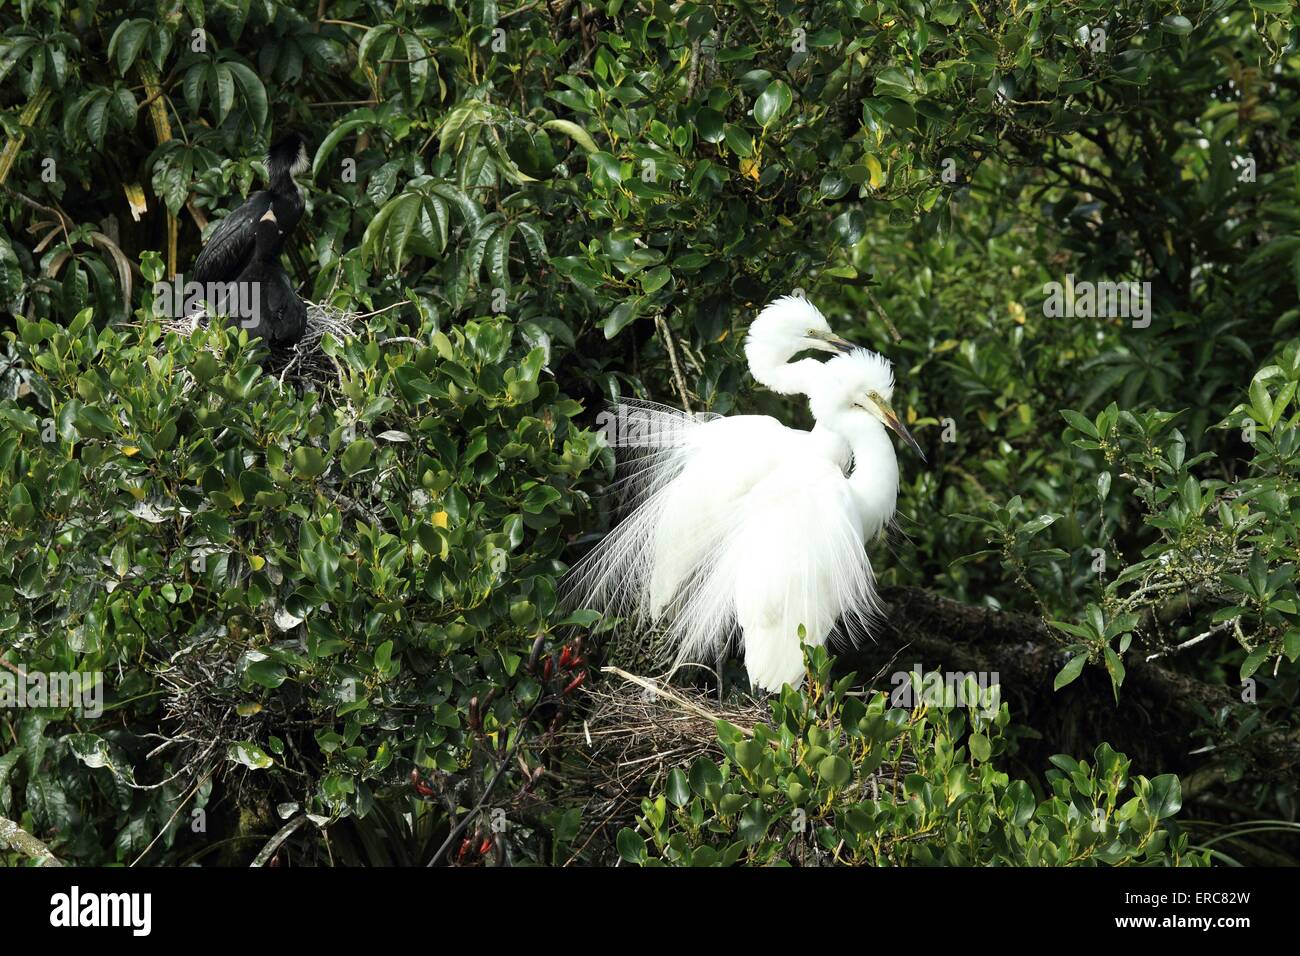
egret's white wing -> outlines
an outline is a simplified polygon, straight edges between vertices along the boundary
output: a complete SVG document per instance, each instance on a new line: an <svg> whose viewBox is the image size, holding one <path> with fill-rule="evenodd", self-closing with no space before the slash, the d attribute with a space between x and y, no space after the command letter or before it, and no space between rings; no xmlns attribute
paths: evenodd
<svg viewBox="0 0 1300 956"><path fill-rule="evenodd" d="M762 416L736 416L716 421L694 433L692 447L678 475L664 489L656 525L648 596L650 617L657 619L673 609L674 603L680 600L683 585L701 562L717 548L720 539L730 530L734 508L757 484L790 461L816 454L811 433L785 427L773 418Z"/></svg>
<svg viewBox="0 0 1300 956"><path fill-rule="evenodd" d="M833 461L812 457L785 463L758 482L719 522L727 526L709 555L693 570L687 592L672 622L673 634L679 638L679 660L719 654L738 629L742 632L746 667L753 684L768 690L801 683L804 672L798 634L802 624L808 645L822 645L841 621L847 634L866 624L875 608L873 574L866 552L861 520L847 479Z"/></svg>

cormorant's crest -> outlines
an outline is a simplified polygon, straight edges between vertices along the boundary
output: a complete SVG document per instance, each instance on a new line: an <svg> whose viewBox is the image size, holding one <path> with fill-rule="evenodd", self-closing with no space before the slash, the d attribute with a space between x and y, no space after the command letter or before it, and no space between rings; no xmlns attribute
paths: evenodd
<svg viewBox="0 0 1300 956"><path fill-rule="evenodd" d="M284 135L271 146L267 156L267 166L272 179L286 172L291 176L296 176L306 172L310 167L310 160L307 154L305 140L296 132L289 132Z"/></svg>

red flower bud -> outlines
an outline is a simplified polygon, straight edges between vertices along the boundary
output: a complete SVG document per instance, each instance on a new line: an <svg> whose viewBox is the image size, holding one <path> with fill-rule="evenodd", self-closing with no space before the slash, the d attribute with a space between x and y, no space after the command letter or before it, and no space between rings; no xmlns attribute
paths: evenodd
<svg viewBox="0 0 1300 956"><path fill-rule="evenodd" d="M584 681L587 673L583 671L573 678L563 690L563 695L567 695L581 685Z"/></svg>

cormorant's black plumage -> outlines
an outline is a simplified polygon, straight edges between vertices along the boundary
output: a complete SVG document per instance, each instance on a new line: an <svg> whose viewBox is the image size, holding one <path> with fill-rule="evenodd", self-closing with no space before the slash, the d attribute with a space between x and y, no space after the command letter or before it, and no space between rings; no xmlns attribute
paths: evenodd
<svg viewBox="0 0 1300 956"><path fill-rule="evenodd" d="M270 180L268 189L256 192L220 222L195 261L192 279L202 284L234 281L253 258L257 225L268 212L273 213L280 232L287 238L301 218L305 206L302 194L293 177L309 168L304 141L297 133L289 133L276 142L268 152L267 163Z"/></svg>
<svg viewBox="0 0 1300 956"><path fill-rule="evenodd" d="M300 340L305 330L307 317L305 305L296 293L279 261L285 235L274 218L269 215L256 223L254 231L254 250L248 262L237 278L243 303L256 305L256 320L248 320L241 326L248 331L249 339L261 337L272 350L290 348Z"/></svg>

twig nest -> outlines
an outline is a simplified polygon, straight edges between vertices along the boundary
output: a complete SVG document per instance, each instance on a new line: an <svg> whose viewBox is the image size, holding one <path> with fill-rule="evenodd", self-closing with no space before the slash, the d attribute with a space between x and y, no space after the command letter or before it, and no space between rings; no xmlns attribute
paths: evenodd
<svg viewBox="0 0 1300 956"><path fill-rule="evenodd" d="M327 333L338 341L346 341L354 336L354 330L364 322L365 314L347 310L325 303L314 303L304 300L307 310L306 326L302 338L290 348L269 349L269 355L263 364L268 373L274 374L282 381L335 380L338 374L337 364L322 348L322 340ZM184 317L163 319L162 332L188 336L198 329L208 327L214 318L208 311L202 310ZM237 320L218 316L217 320L227 322L233 330L237 330Z"/></svg>

